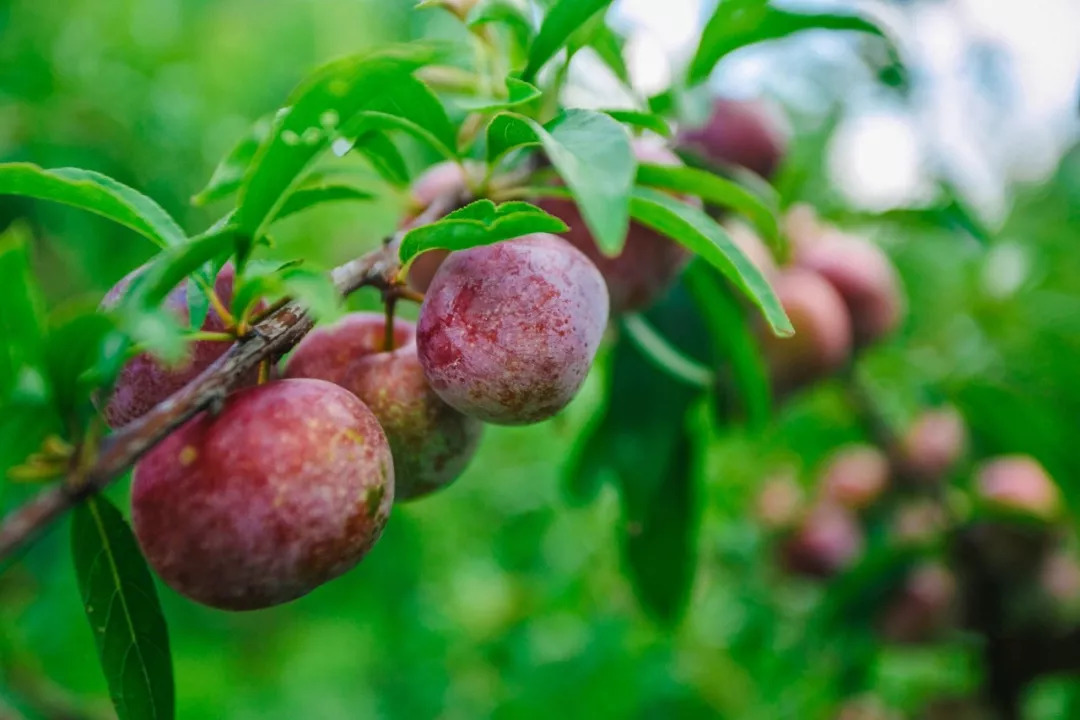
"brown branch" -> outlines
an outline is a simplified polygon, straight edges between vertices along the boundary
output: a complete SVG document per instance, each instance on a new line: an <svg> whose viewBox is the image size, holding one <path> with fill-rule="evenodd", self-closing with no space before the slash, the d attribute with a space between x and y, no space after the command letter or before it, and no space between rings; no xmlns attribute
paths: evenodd
<svg viewBox="0 0 1080 720"><path fill-rule="evenodd" d="M202 410L220 404L241 378L246 376L265 359L276 359L296 345L313 326L313 321L298 304L289 302L256 325L251 332L182 389L146 413L103 440L93 461L84 467L76 467L63 482L50 487L7 515L0 524L0 563L9 559L48 526L85 498L101 491L123 474L141 457L179 426ZM397 248L403 233L399 233L380 248L331 270L331 278L338 291L345 295L365 286L374 286L385 292L394 286L399 266ZM413 225L427 224L447 213L460 199L455 196L435 200Z"/></svg>

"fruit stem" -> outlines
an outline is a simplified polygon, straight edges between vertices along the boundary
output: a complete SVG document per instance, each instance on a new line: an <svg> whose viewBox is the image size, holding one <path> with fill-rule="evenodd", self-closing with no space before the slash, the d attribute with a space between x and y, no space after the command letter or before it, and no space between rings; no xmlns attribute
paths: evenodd
<svg viewBox="0 0 1080 720"><path fill-rule="evenodd" d="M265 358L259 362L257 384L259 385L263 385L267 383L269 379L270 369L270 362L269 358Z"/></svg>
<svg viewBox="0 0 1080 720"><path fill-rule="evenodd" d="M227 308L213 287L205 287L204 290L211 305L227 329L235 327L235 319Z"/></svg>

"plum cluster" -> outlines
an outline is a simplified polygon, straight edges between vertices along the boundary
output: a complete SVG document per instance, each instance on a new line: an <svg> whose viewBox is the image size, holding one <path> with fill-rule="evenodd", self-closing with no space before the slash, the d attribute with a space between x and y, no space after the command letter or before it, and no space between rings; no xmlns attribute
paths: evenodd
<svg viewBox="0 0 1080 720"><path fill-rule="evenodd" d="M174 431L135 466L132 490L132 515L135 534L148 561L171 587L194 600L223 609L242 610L266 607L295 599L356 565L380 537L394 501L414 500L447 486L461 474L476 451L484 422L511 425L540 422L566 407L584 382L607 325L609 300L604 278L585 254L561 238L539 234L453 253L432 272L417 324L372 313L354 313L305 337L273 379L244 378L219 409L203 412ZM179 366L168 366L146 353L129 360L102 411L113 427L135 420L191 380L226 351L230 343L199 340ZM229 306L235 272L227 265L217 277L215 306ZM169 295L166 306L187 320L186 282ZM202 327L209 331L235 331L227 319L211 309ZM128 291L130 275L109 292L104 305L112 305Z"/></svg>
<svg viewBox="0 0 1080 720"><path fill-rule="evenodd" d="M1074 606L1080 599L1080 568L1065 546L1065 538L1057 524L1061 517L1061 498L1056 483L1034 458L1024 455L996 456L974 465L968 462L968 431L962 415L950 405L925 410L883 448L861 442L836 448L815 470L809 493L789 469L765 480L758 493L755 513L760 524L774 537L779 565L786 573L818 580L829 579L852 568L866 555L870 536L892 548L924 551L954 544L961 537L991 573L1013 581L1031 581L1047 601ZM928 558L913 565L879 610L878 629L884 638L897 643L930 642L961 621L962 563Z"/></svg>

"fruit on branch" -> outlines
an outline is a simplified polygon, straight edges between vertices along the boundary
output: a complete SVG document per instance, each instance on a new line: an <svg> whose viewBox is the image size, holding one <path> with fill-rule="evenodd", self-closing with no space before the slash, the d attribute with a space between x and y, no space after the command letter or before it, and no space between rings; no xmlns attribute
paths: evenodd
<svg viewBox="0 0 1080 720"><path fill-rule="evenodd" d="M584 254L555 235L535 234L513 240L451 253L435 276L422 304L417 329L419 359L434 390L451 406L468 415L492 423L513 425L537 422L555 414L569 403L583 382L600 343L608 319L608 297L602 276Z"/></svg>
<svg viewBox="0 0 1080 720"><path fill-rule="evenodd" d="M873 446L860 444L846 447L839 450L830 457L821 471L820 490L823 497L844 507L854 510L863 510L875 502L885 490L889 479L889 463L883 452Z"/></svg>
<svg viewBox="0 0 1080 720"><path fill-rule="evenodd" d="M863 552L864 542L863 532L854 515L848 510L835 504L823 502L811 509L782 547L782 564L790 572L812 577L825 578L830 577L851 566Z"/></svg>
<svg viewBox="0 0 1080 720"><path fill-rule="evenodd" d="M239 391L226 400L220 413L203 412L176 430L136 465L132 489L132 517L136 535L147 560L167 584L189 598L217 608L239 610L262 608L293 600L347 571L362 559L381 534L390 512L394 490L394 473L390 449L377 419L359 399L341 387L318 379L286 379Z"/></svg>
<svg viewBox="0 0 1080 720"><path fill-rule="evenodd" d="M171 367L147 353L142 353L129 360L121 370L112 393L102 411L109 427L118 428L138 418L184 386L229 349L231 342L200 340L190 344L187 357L180 365ZM166 297L163 306L173 312L182 323L187 323L189 316L187 297L188 278ZM100 306L104 311L117 306L126 294L131 284L147 267L143 266L124 277L107 293ZM226 306L231 302L235 275L234 267L228 262L216 277L214 291ZM226 323L211 306L201 327L203 331L226 332Z"/></svg>
<svg viewBox="0 0 1080 720"><path fill-rule="evenodd" d="M403 227L410 227L420 213L439 198L450 195L466 195L468 191L468 184L464 165L455 162L447 161L432 166L422 173L413 183L410 190L410 207L406 218L403 222ZM426 292L432 279L449 252L445 250L433 250L420 255L409 268L408 285L420 293Z"/></svg>
<svg viewBox="0 0 1080 720"><path fill-rule="evenodd" d="M765 480L756 498L756 517L766 529L776 530L789 527L797 520L799 511L804 499L804 494L792 471L784 471Z"/></svg>
<svg viewBox="0 0 1080 720"><path fill-rule="evenodd" d="M690 253L675 241L638 223L631 223L624 245L619 255L612 257L602 253L585 222L577 205L572 200L557 198L545 198L534 201L539 207L564 221L570 229L563 237L584 253L599 269L607 284L613 313L629 312L649 307L668 289L681 272L690 258ZM678 157L664 146L638 139L633 142L633 150L639 162L670 166L678 166L682 164ZM695 198L682 198L688 202L698 203Z"/></svg>
<svg viewBox="0 0 1080 720"><path fill-rule="evenodd" d="M990 507L1046 520L1054 520L1061 508L1060 491L1040 463L1032 457L1024 455L1013 455L995 458L984 463L976 469L975 488L980 500Z"/></svg>
<svg viewBox="0 0 1080 720"><path fill-rule="evenodd" d="M967 448L967 429L963 417L955 407L947 406L923 411L904 433L894 449L894 458L898 472L904 477L924 484L937 483L961 460Z"/></svg>
<svg viewBox="0 0 1080 720"><path fill-rule="evenodd" d="M679 137L680 147L692 152L708 163L719 166L738 166L752 171L761 177L769 178L775 173L787 151L788 139L783 120L775 110L761 100L740 100L719 98L714 101L710 118L700 127L684 130Z"/></svg>
<svg viewBox="0 0 1080 720"><path fill-rule="evenodd" d="M927 562L916 567L911 571L899 593L887 606L881 619L881 631L884 637L896 643L921 643L933 640L951 625L955 618L957 599L957 584L954 575L941 563Z"/></svg>
<svg viewBox="0 0 1080 720"><path fill-rule="evenodd" d="M848 309L856 343L860 346L866 346L893 332L899 325L904 315L905 307L898 276L889 259L880 248L864 239L831 230L811 240L798 243L795 249L795 262L800 266L817 272L836 288Z"/></svg>
<svg viewBox="0 0 1080 720"><path fill-rule="evenodd" d="M425 376L418 357L413 323L395 318L393 350L384 348L385 316L375 313L353 313L331 326L314 330L297 347L286 365L285 376L320 378L338 384L357 395L375 415L385 432L394 460L396 501L409 500L426 495L449 484L459 476L475 453L482 431L482 424L447 405L432 389Z"/></svg>
<svg viewBox="0 0 1080 720"><path fill-rule="evenodd" d="M774 289L795 330L795 336L780 339L766 330L763 334L763 350L768 361L776 390L783 394L838 370L849 360L852 347L852 333L849 315L842 299L833 286L818 274L801 268L786 268L773 279Z"/></svg>

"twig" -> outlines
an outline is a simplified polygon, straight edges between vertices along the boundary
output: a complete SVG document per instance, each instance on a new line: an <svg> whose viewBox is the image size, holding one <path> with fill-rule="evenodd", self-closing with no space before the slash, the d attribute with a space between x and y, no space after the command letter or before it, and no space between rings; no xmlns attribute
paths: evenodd
<svg viewBox="0 0 1080 720"><path fill-rule="evenodd" d="M95 460L86 466L74 468L62 482L50 487L7 515L0 524L0 564L24 547L45 528L85 498L101 491L135 464L141 457L183 423L204 409L223 400L239 381L266 359L276 359L296 345L313 326L313 321L297 303L289 303L274 312L187 385L144 415L121 428L101 442ZM393 286L399 266L397 247L404 233L400 233L377 249L331 270L332 281L339 292L346 295L362 287L372 286L386 292ZM414 224L427 224L448 213L461 199L449 195L433 202Z"/></svg>

